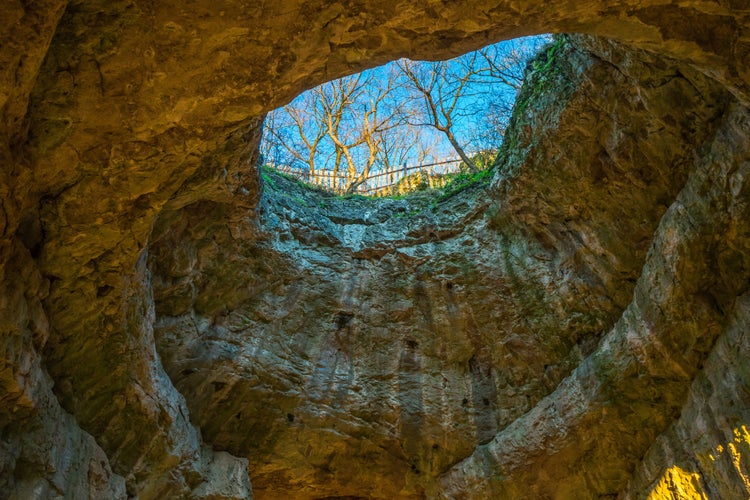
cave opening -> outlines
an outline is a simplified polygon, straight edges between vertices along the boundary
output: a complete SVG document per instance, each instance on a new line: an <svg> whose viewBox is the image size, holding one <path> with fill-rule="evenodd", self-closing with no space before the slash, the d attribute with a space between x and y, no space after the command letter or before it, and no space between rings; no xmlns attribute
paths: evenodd
<svg viewBox="0 0 750 500"><path fill-rule="evenodd" d="M288 104L269 113L265 120L260 148L259 166L264 172L263 178L269 181L269 173L275 171L322 190L340 195L356 195L372 197L397 196L428 189L459 190L469 184L485 180L499 161L503 140L526 75L543 67L549 61L539 59L544 52L552 54L562 42L562 36L538 35L499 42L448 60L419 61L403 58L375 68L327 82L300 94Z"/></svg>

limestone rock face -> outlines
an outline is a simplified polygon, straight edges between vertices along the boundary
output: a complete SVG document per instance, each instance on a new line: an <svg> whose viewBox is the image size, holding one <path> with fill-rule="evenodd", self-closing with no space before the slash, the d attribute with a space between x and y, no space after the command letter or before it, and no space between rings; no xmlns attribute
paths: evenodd
<svg viewBox="0 0 750 500"><path fill-rule="evenodd" d="M301 2L91 0L26 2L11 0L0 7L0 436L0 497L186 498L296 497L444 498L593 498L601 496L743 498L748 497L748 324L750 116L750 11L742 0L589 0L552 4L537 0ZM446 57L508 37L550 31L587 34L561 41L544 73L531 74L505 142L503 159L489 185L449 197L368 202L317 196L271 174L263 183L255 164L262 114L315 84L399 57Z"/></svg>
<svg viewBox="0 0 750 500"><path fill-rule="evenodd" d="M635 463L678 410L691 377L669 384L661 405L639 400L644 395L631 386L607 400L612 421L594 429L579 424L567 433L575 444L554 468L547 462L534 467L526 448L536 443L543 451L566 423L564 418L551 423L535 412L548 405L583 413L590 402L563 389L594 359L600 371L616 370L627 350L601 351L632 308L638 279L646 266L667 267L647 254L670 206L697 174L694 144L705 144L715 133L716 121L727 109L729 97L698 74L679 75L657 59L631 54L597 40L576 40L586 51L564 40L545 74L532 75L521 100L534 99L515 120L505 159L490 187L442 200L416 197L409 200L342 200L311 193L278 176L269 175L260 204L256 241L231 238L231 232L207 219L204 206L181 224L168 217L151 254L157 312L156 340L167 370L207 439L234 454L258 458L249 468L257 496L361 496L374 498L456 496L516 498L531 486L539 497L555 495L563 481L570 496L593 496L620 491L627 481L627 464ZM519 478L494 488L487 481L494 462L475 464L476 450L492 449L509 432L520 449L505 458L519 462ZM679 309L684 304L650 282L656 270L641 278L643 290ZM612 433L631 424L623 418L638 420L639 438L612 443ZM663 360L644 360L644 370L664 371ZM586 369L583 384L597 384L602 373ZM570 476L568 459L576 452L582 469ZM633 400L654 408L627 415ZM511 446L505 443L497 452L503 458ZM628 374L617 373L615 380L624 384ZM620 165L642 165L625 173Z"/></svg>

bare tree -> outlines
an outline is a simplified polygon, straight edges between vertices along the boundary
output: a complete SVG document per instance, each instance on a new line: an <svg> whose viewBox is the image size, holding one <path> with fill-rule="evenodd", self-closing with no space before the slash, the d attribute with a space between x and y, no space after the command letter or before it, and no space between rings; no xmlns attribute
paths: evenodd
<svg viewBox="0 0 750 500"><path fill-rule="evenodd" d="M429 133L422 127L418 127L408 123L408 116L400 125L380 134L380 145L377 162L378 166L384 170L390 170L410 164L419 164L438 161L439 157L438 151L441 137Z"/></svg>
<svg viewBox="0 0 750 500"><path fill-rule="evenodd" d="M262 144L262 155L268 160L272 158L274 163L286 162L290 163L299 162L307 169L310 175L314 176L319 159L321 143L326 136L326 130L318 126L322 116L322 111L313 93L305 93L297 101L271 113L267 117L264 125L264 134L266 139Z"/></svg>
<svg viewBox="0 0 750 500"><path fill-rule="evenodd" d="M495 44L448 61L430 62L415 62L404 58L396 63L403 73L412 95L412 103L421 104L412 111L412 124L434 128L444 135L452 147L469 169L474 170L487 155L469 154L467 144L473 144L475 153L497 148L511 115L516 96L523 82L526 62L550 38L542 37L533 39Z"/></svg>
<svg viewBox="0 0 750 500"><path fill-rule="evenodd" d="M396 72L391 71L384 77L362 73L332 81L317 87L283 108L270 114L267 123L265 149L269 158L271 150L283 151L286 157L304 165L314 176L317 169L330 170L335 178L344 170L346 179L346 191L352 192L369 177L370 172L376 164L384 159L383 153L388 142L394 148L393 130L405 123L406 117L394 96L399 86ZM413 149L415 144L399 143L400 148Z"/></svg>
<svg viewBox="0 0 750 500"><path fill-rule="evenodd" d="M552 39L549 35L509 41L484 47L477 52L486 71L479 74L475 84L485 89L485 97L478 101L482 106L475 109L475 126L472 131L472 143L479 145L484 150L496 149L503 137L513 111L516 99L524 80L527 61Z"/></svg>
<svg viewBox="0 0 750 500"><path fill-rule="evenodd" d="M475 170L475 166L456 136L455 132L457 119L466 109L459 104L471 93L471 83L477 75L486 69L475 66L479 59L475 53L468 56L468 61L462 61L457 64L453 61L424 62L419 63L406 59L399 60L396 64L405 76L413 95L413 99L422 103L422 110L413 114L410 123L417 126L427 126L432 127L444 134L452 147L469 169Z"/></svg>
<svg viewBox="0 0 750 500"><path fill-rule="evenodd" d="M339 171L341 159L345 162L348 182L347 191L352 192L369 177L369 173L377 161L386 134L404 121L399 109L388 102L397 86L392 71L387 78L375 79L372 73L363 79L363 73L335 81L328 85L320 87L319 93L324 111L325 129L335 148L334 172Z"/></svg>

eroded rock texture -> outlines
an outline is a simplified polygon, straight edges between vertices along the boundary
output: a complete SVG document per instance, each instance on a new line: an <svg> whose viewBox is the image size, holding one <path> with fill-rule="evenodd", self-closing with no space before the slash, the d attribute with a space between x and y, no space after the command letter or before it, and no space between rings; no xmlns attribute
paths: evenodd
<svg viewBox="0 0 750 500"><path fill-rule="evenodd" d="M553 5L542 1L380 2L91 2L11 2L0 7L0 91L2 364L0 368L0 496L14 498L182 498L280 498L520 498L669 497L745 498L750 494L748 360L750 101L750 10L742 1L586 1ZM273 175L263 185L254 163L262 114L314 84L404 55L433 58L451 55L503 38L551 30L588 34L563 39L529 78L491 185L441 199L346 201L307 192Z"/></svg>

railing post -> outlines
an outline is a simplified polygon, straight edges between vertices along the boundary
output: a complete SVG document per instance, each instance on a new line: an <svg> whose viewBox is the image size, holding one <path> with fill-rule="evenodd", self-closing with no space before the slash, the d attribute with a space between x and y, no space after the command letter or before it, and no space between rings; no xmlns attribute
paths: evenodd
<svg viewBox="0 0 750 500"><path fill-rule="evenodd" d="M400 166L391 166L379 171L372 172L354 189L357 193L381 196L394 192L393 186L403 181L407 189L414 189L418 182L425 182L431 188L444 186L446 182L445 176L459 172L460 159L451 158L408 167L405 162ZM298 168L291 165L285 165L267 164L279 172L290 175L299 180L340 193L344 192L348 180L347 176L328 170L311 171L310 169ZM414 176L409 178L410 173Z"/></svg>

